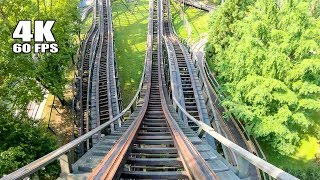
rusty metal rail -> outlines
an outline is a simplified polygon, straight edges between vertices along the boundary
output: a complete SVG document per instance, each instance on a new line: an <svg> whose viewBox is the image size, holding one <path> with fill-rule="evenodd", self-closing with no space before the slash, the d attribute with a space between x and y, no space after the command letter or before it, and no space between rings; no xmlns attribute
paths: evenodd
<svg viewBox="0 0 320 180"><path fill-rule="evenodd" d="M226 146L239 155L244 159L258 168L267 173L274 178L282 180L298 180L298 178L297 178L277 167L260 158L249 152L233 142L227 139L218 133L212 128L204 123L194 118L192 115L188 114L179 103L177 99L173 98L173 100L177 105L178 108L189 118L193 121L204 131Z"/></svg>
<svg viewBox="0 0 320 180"><path fill-rule="evenodd" d="M197 78L196 69L196 64L193 63L190 55L186 49L183 45L179 40L176 34L171 20L170 5L170 1L164 1L165 8L164 31L165 42L169 53L170 70L170 78L172 89L172 96L178 98L179 102L186 111L194 117L202 121L211 126L211 123L219 133L224 135L229 139L233 137L221 130L218 122L216 122L216 112L212 104L208 100L207 96L200 79ZM233 153L223 146L222 145L222 150L228 162L234 166L238 163L236 157ZM189 127L196 127L195 131L198 129L197 125L192 121L185 117L185 115L180 113L180 117L181 117L188 123ZM216 148L215 140L211 137L207 137L207 142L214 148ZM201 103L201 99L205 101Z"/></svg>
<svg viewBox="0 0 320 180"><path fill-rule="evenodd" d="M157 1L150 1L148 45L147 54L148 60L146 64L147 72L145 79L146 86L146 90L144 94L143 103L136 118L118 133L123 134L100 163L93 171L89 177L89 179L139 178L156 179L162 178L187 179L193 179L197 178L204 179L216 179L215 173L210 168L180 128L171 115L166 104L162 81L162 72L160 68L162 47L161 45L162 23L162 0Z"/></svg>
<svg viewBox="0 0 320 180"><path fill-rule="evenodd" d="M67 144L50 153L35 161L1 178L1 180L14 179L21 179L27 177L32 174L54 161L58 159L63 155L67 154L82 143L94 135L100 132L104 129L110 126L110 124L116 121L121 118L129 112L132 112L137 103L141 96L141 92L143 85L143 81L145 76L146 68L144 68L139 86L137 91L135 95L129 104L125 109L123 109L121 113L114 117L113 119L106 122L98 127L79 137Z"/></svg>

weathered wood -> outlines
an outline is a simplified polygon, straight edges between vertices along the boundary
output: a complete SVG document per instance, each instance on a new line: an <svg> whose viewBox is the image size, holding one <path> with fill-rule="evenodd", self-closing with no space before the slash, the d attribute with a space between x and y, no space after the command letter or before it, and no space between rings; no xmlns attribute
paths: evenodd
<svg viewBox="0 0 320 180"><path fill-rule="evenodd" d="M176 153L178 152L176 148L134 148L133 147L132 152L150 153Z"/></svg>
<svg viewBox="0 0 320 180"><path fill-rule="evenodd" d="M160 166L158 165L173 166L179 166L179 167L183 166L183 164L179 158L128 158L127 162L128 164L141 165L146 165L150 166L155 165Z"/></svg>
<svg viewBox="0 0 320 180"><path fill-rule="evenodd" d="M134 172L130 171L132 172L124 172L121 177L126 178L144 179L188 179L188 174L184 171L179 171L161 172L150 172L138 171Z"/></svg>

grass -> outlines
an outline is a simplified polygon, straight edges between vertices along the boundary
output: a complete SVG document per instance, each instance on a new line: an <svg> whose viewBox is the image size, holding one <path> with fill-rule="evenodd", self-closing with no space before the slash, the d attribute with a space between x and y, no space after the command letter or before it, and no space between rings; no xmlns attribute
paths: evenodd
<svg viewBox="0 0 320 180"><path fill-rule="evenodd" d="M319 134L317 135L320 131L320 123L319 121L320 113L315 113L312 117L315 124L313 128L304 136L296 153L292 155L281 155L278 153L271 150L267 144L261 142L261 146L263 150L267 157L267 161L282 169L287 170L290 172L307 172L311 168L316 168L319 173L320 171L320 166L316 162L315 154L320 153ZM293 175L299 176L299 174L295 174Z"/></svg>
<svg viewBox="0 0 320 180"><path fill-rule="evenodd" d="M172 19L173 24L176 32L179 37L183 39L186 39L188 36L187 28L186 28L182 19L180 15L180 8L175 2L171 1L170 2L170 7Z"/></svg>
<svg viewBox="0 0 320 180"><path fill-rule="evenodd" d="M215 4L214 1L216 0L198 0L201 2L208 5L214 5Z"/></svg>
<svg viewBox="0 0 320 180"><path fill-rule="evenodd" d="M176 3L175 1L171 1L170 3L173 22L174 26L179 37L186 39L188 35L186 26L185 25L181 17L180 10L184 8L184 12L185 16L189 23L191 28L191 36L189 40L191 44L196 42L196 41L200 40L200 38L208 32L208 27L209 13L205 11L199 10L199 9L188 6L186 6L183 8L182 4Z"/></svg>
<svg viewBox="0 0 320 180"><path fill-rule="evenodd" d="M129 103L134 96L140 82L141 76L143 71L146 47L147 33L148 28L148 24L149 0L135 0L128 2L117 0L112 2L112 6L113 24L115 30L114 35L116 55L118 66L122 99L125 107Z"/></svg>
<svg viewBox="0 0 320 180"><path fill-rule="evenodd" d="M267 161L278 167L282 169L288 169L292 170L305 169L311 166L315 166L316 165L315 160L315 156L314 156L318 149L318 142L317 138L310 136L307 137L301 141L301 145L295 154L291 155L281 155L278 153L270 149L270 146L262 142L260 142L260 144L267 158Z"/></svg>

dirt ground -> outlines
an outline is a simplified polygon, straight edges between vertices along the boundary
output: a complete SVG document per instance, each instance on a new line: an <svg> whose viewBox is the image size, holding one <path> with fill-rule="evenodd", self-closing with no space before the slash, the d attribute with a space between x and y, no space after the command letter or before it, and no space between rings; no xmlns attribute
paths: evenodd
<svg viewBox="0 0 320 180"><path fill-rule="evenodd" d="M58 136L59 142L59 146L61 146L71 141L73 129L72 120L72 115L71 117L72 111L67 108L62 106L58 98L54 98L54 96L50 94L45 105L45 107L42 116L43 121L47 124L49 129L54 132L54 134Z"/></svg>

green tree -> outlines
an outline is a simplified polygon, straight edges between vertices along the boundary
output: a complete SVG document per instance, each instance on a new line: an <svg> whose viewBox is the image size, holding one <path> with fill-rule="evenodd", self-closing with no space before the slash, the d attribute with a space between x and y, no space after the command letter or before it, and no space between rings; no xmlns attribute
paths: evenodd
<svg viewBox="0 0 320 180"><path fill-rule="evenodd" d="M18 115L13 115L9 112L5 112L1 109L0 122L0 136L1 140L0 149L0 177L6 174L8 174L17 169L43 156L56 149L57 147L57 141L55 137L49 132L45 125L39 122L35 122L27 117L22 113ZM53 163L47 167L45 171L42 170L37 173L40 177L44 178L55 177L59 174L59 167L57 163Z"/></svg>
<svg viewBox="0 0 320 180"><path fill-rule="evenodd" d="M57 142L53 135L49 133L46 126L40 122L31 121L26 115L26 108L30 101L41 101L43 98L43 90L46 89L51 93L56 96L65 104L63 91L67 83L66 74L72 62L72 58L76 52L77 44L76 40L79 29L79 13L77 8L78 0L13 0L1 0L0 3L0 94L0 136L1 140L0 147L0 177L4 174L9 173L41 157L57 148ZM56 20L52 31L59 46L59 52L54 54L46 53L15 54L12 50L12 44L21 41L12 39L12 34L19 20L50 20ZM45 171L39 171L38 174L42 178L49 178L58 172L56 162L52 166L48 166Z"/></svg>
<svg viewBox="0 0 320 180"><path fill-rule="evenodd" d="M61 100L62 104L66 104L63 94L65 86L67 82L66 77L66 73L70 66L73 57L76 52L77 44L76 38L79 30L79 13L77 7L78 1L74 0L69 1L65 0L48 1L22 0L12 1L6 0L0 2L0 20L1 32L0 43L1 47L0 52L0 93L0 98L1 102L12 103L16 109L25 109L26 105L32 100L40 101L43 97L42 89L46 89ZM12 50L12 44L20 41L10 38L18 21L22 20L38 20L36 19L47 20L52 19L56 21L52 31L59 46L59 52L54 54L45 53L35 54L15 54Z"/></svg>
<svg viewBox="0 0 320 180"><path fill-rule="evenodd" d="M229 38L233 36L235 29L233 25L236 21L243 18L247 9L247 6L253 3L255 1L253 0L242 1L240 0L228 0L216 9L212 14L209 21L209 28L210 32L209 41L210 43L206 45L208 46L206 49L207 54L208 58L218 54L218 52L222 50L229 45Z"/></svg>
<svg viewBox="0 0 320 180"><path fill-rule="evenodd" d="M284 0L280 1L270 0L258 0L253 4L246 6L235 1L227 1L223 6L229 3L229 7L236 7L242 10L234 12L239 16L233 16L232 21L216 20L220 18L231 9L223 11L225 7L212 16L210 36L210 41L207 47L207 57L214 62L215 66L214 70L223 85L223 89L228 95L224 103L234 115L245 123L246 129L249 133L266 141L282 154L289 154L294 152L302 136L314 123L311 115L320 111L320 101L319 97L320 91L320 21L310 9L315 1Z"/></svg>

